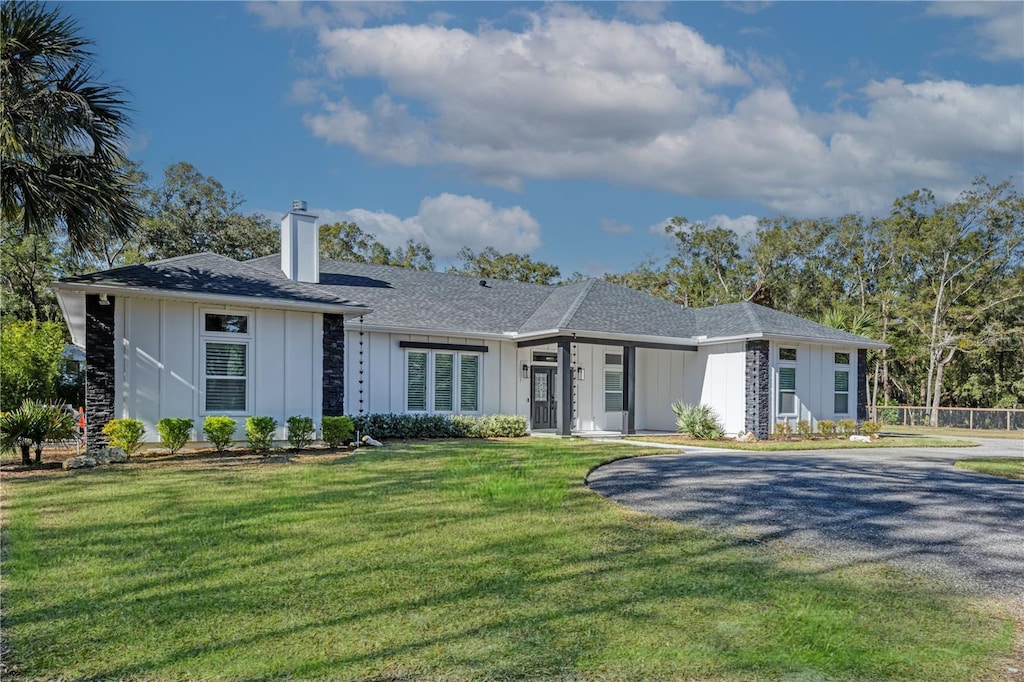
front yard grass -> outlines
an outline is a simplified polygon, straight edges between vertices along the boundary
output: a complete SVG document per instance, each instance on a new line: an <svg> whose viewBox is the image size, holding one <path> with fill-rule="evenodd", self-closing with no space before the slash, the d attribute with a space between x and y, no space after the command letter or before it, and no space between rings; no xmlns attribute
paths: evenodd
<svg viewBox="0 0 1024 682"><path fill-rule="evenodd" d="M10 677L37 679L575 679L707 679L964 680L988 676L996 659L1010 650L1014 622L1000 608L883 566L863 564L832 570L800 554L739 541L623 509L589 491L582 482L590 467L640 450L619 444L533 439L401 444L360 450L352 456L297 456L287 463L239 464L213 458L195 464L143 462L80 472L59 472L3 481L3 630Z"/></svg>
<svg viewBox="0 0 1024 682"><path fill-rule="evenodd" d="M681 435L660 435L656 436L629 436L629 440L686 445L697 447L721 448L737 450L774 452L783 451L854 449L890 447L977 447L977 442L947 438L925 437L883 437L870 443L856 442L841 439L793 440L771 440L751 442L744 442L732 440L697 440Z"/></svg>
<svg viewBox="0 0 1024 682"><path fill-rule="evenodd" d="M960 460L954 463L956 467L990 475L1013 479L1024 480L1024 458L978 458L974 459Z"/></svg>

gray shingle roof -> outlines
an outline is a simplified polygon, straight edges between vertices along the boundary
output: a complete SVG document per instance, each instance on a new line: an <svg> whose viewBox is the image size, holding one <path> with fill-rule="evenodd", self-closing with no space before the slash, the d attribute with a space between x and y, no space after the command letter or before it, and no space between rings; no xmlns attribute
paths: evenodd
<svg viewBox="0 0 1024 682"><path fill-rule="evenodd" d="M881 343L847 332L820 324L807 319L748 302L741 302L694 310L699 333L710 338L755 336L786 337L870 347L884 347Z"/></svg>
<svg viewBox="0 0 1024 682"><path fill-rule="evenodd" d="M242 263L213 253L202 253L63 279L62 284L102 285L211 295L240 296L269 301L297 302L370 309L363 320L370 325L465 335L532 334L553 330L596 335L616 334L672 338L684 340L748 337L795 338L875 348L883 344L752 303L736 303L694 310L602 280L589 280L556 286L539 285L388 266L321 259L319 285L290 281L281 270L279 254Z"/></svg>
<svg viewBox="0 0 1024 682"><path fill-rule="evenodd" d="M340 297L337 292L312 284L295 282L285 278L269 278L262 269L227 257L211 253L200 253L61 279L63 284L103 285L211 295L238 296L267 300L334 305L355 306L351 300Z"/></svg>

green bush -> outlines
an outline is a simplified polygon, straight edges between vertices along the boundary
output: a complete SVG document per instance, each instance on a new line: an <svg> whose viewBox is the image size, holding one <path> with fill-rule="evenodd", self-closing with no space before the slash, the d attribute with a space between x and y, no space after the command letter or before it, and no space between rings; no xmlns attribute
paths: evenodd
<svg viewBox="0 0 1024 682"><path fill-rule="evenodd" d="M896 425L899 421L899 409L892 407L878 407L876 411L877 417L880 422L886 425ZM887 405L897 405L898 403L892 400L886 401L884 399L878 402L878 406Z"/></svg>
<svg viewBox="0 0 1024 682"><path fill-rule="evenodd" d="M686 404L680 401L672 403L671 407L677 418L676 421L678 432L700 440L715 440L721 438L723 433L723 427L715 410L707 405Z"/></svg>
<svg viewBox="0 0 1024 682"><path fill-rule="evenodd" d="M347 444L353 440L355 433L355 426L353 420L347 416L325 416L323 419L322 430L323 440L330 448L337 448Z"/></svg>
<svg viewBox="0 0 1024 682"><path fill-rule="evenodd" d="M288 440L293 449L298 450L308 447L312 442L315 436L315 427L312 418L300 416L293 416L286 419L287 427L287 434Z"/></svg>
<svg viewBox="0 0 1024 682"><path fill-rule="evenodd" d="M203 424L203 431L206 439L214 445L216 451L220 452L227 448L231 443L237 427L236 419L226 416L211 415L206 417Z"/></svg>
<svg viewBox="0 0 1024 682"><path fill-rule="evenodd" d="M103 426L102 432L108 437L110 445L122 449L126 455L130 456L139 450L142 444L142 438L146 432L142 420L132 419L113 419Z"/></svg>
<svg viewBox="0 0 1024 682"><path fill-rule="evenodd" d="M774 429L774 435L781 440L788 440L792 433L792 425L786 420L776 422Z"/></svg>
<svg viewBox="0 0 1024 682"><path fill-rule="evenodd" d="M880 432L882 425L877 421L864 421L860 426L860 430L863 435L874 436Z"/></svg>
<svg viewBox="0 0 1024 682"><path fill-rule="evenodd" d="M522 437L527 435L527 425L525 417L517 415L489 415L485 416L455 415L450 418L459 437L479 438Z"/></svg>
<svg viewBox="0 0 1024 682"><path fill-rule="evenodd" d="M857 428L857 424L854 420L845 419L838 422L838 428L841 435L846 438L856 433Z"/></svg>
<svg viewBox="0 0 1024 682"><path fill-rule="evenodd" d="M65 345L65 330L62 324L51 322L6 322L0 326L0 346L4 350L0 354L0 410L9 411L19 409L27 399L50 401L57 399L57 387L61 376L62 356Z"/></svg>
<svg viewBox="0 0 1024 682"><path fill-rule="evenodd" d="M822 436L826 438L833 438L836 433L837 426L835 422L830 420L818 420L818 429Z"/></svg>
<svg viewBox="0 0 1024 682"><path fill-rule="evenodd" d="M247 418L245 429L246 436L249 447L258 454L266 454L273 447L273 436L277 426L276 420L268 416L255 416Z"/></svg>
<svg viewBox="0 0 1024 682"><path fill-rule="evenodd" d="M164 418L157 422L156 427L161 440L161 444L173 454L179 450L189 441L194 424L193 420L189 418Z"/></svg>
<svg viewBox="0 0 1024 682"><path fill-rule="evenodd" d="M806 439L810 437L812 433L812 429L810 421L801 419L797 423L797 431L801 437Z"/></svg>
<svg viewBox="0 0 1024 682"><path fill-rule="evenodd" d="M371 436L377 439L450 438L465 437L462 429L453 422L451 418L445 415L413 414L369 414L352 417L357 433Z"/></svg>

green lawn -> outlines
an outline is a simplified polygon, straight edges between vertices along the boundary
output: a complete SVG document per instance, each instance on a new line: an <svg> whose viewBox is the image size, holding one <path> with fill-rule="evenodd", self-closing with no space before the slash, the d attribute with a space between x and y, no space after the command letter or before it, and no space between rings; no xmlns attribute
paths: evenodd
<svg viewBox="0 0 1024 682"><path fill-rule="evenodd" d="M1007 478L1024 480L1024 458L979 458L975 459L961 460L954 463L956 467L981 473Z"/></svg>
<svg viewBox="0 0 1024 682"><path fill-rule="evenodd" d="M856 442L837 439L823 440L806 440L740 442L733 440L695 440L683 435L662 435L658 436L630 436L630 440L687 445L695 447L706 447L753 451L789 451L878 448L888 447L973 447L979 444L974 441L958 440L947 438L923 437L884 437L870 443Z"/></svg>
<svg viewBox="0 0 1024 682"><path fill-rule="evenodd" d="M308 456L289 463L231 466L232 460L207 459L201 466L147 462L74 473L57 472L4 481L3 629L16 675L34 679L485 679L963 680L988 675L994 659L1009 652L1014 622L989 602L976 601L886 567L862 564L837 570L779 548L748 544L626 510L590 492L582 482L587 471L600 462L637 452L633 447L587 441L524 439L513 441L398 444L361 450L351 457Z"/></svg>

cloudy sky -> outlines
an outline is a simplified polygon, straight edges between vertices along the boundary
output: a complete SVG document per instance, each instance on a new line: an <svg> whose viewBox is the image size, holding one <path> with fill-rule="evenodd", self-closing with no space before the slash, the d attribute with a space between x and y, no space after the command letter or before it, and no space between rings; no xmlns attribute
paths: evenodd
<svg viewBox="0 0 1024 682"><path fill-rule="evenodd" d="M981 173L995 180L1024 176L1024 3L811 3L805 2L529 4L519 3L197 3L87 2L61 5L95 42L100 72L132 93L135 123L130 154L155 178L173 161L188 161L246 198L246 209L282 213L298 198L325 220L353 220L391 246L412 238L428 242L442 265L462 246L520 252L590 276L622 271L666 249L657 227L674 215L750 231L760 216L884 213L895 197L924 186L949 199Z"/></svg>

